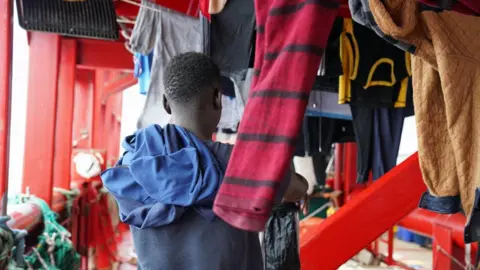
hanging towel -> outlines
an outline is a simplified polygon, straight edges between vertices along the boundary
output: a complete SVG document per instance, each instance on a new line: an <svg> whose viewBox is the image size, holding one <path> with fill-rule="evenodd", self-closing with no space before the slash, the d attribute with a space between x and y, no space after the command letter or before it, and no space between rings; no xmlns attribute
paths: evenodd
<svg viewBox="0 0 480 270"><path fill-rule="evenodd" d="M251 231L262 231L270 215L273 204L273 198L277 192L279 181L287 170L290 164L296 137L299 131L309 96L332 25L337 13L338 2L325 0L321 1L287 0L255 0L257 31L254 77L248 103L242 120L230 163L215 202L214 211L218 216L235 227Z"/></svg>
<svg viewBox="0 0 480 270"><path fill-rule="evenodd" d="M168 125L163 129L157 125L152 125L126 138L122 145L127 151L113 168L109 169L102 173L101 177L105 186L114 196L119 204L121 221L137 228L145 229L170 224L180 218L188 208L193 208L208 219L214 219L214 214L211 209L216 192L224 175L218 162L207 146L195 136L181 127L173 125Z"/></svg>
<svg viewBox="0 0 480 270"><path fill-rule="evenodd" d="M193 51L202 52L202 28L198 19L156 5L147 0L143 0L142 3L145 7L141 7L134 27L130 41L130 46L133 51L146 55L153 50L154 56L151 71L150 83L146 101L143 111L137 123L137 128L143 128L153 124L166 125L169 121L170 117L164 109L162 101L164 92L163 79L164 68L173 57L179 54ZM157 11L152 10L147 7L156 9Z"/></svg>
<svg viewBox="0 0 480 270"><path fill-rule="evenodd" d="M418 136L420 164L424 180L429 190L422 198L419 206L442 213L452 213L460 211L458 203L460 197L463 210L468 218L468 223L465 233L465 242L480 241L480 217L480 210L477 190L480 185L480 122L475 120L480 117L480 17L469 16L449 11L438 13L431 11L419 12L419 3L414 0L370 0L370 7L375 20L384 33L390 35L394 38L413 44L418 48L412 58L413 94Z"/></svg>

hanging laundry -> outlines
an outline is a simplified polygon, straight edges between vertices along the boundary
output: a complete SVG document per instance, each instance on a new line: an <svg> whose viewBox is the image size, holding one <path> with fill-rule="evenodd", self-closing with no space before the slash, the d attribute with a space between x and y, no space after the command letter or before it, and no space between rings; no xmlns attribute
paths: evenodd
<svg viewBox="0 0 480 270"><path fill-rule="evenodd" d="M252 42L255 19L254 5L253 0L228 0L222 12L211 16L210 35L210 55L219 67L222 72L227 74L244 71L248 68L249 61L252 48Z"/></svg>
<svg viewBox="0 0 480 270"><path fill-rule="evenodd" d="M339 80L339 104L349 103L364 107L377 107L382 108L401 107L405 107L406 97L408 85L408 79L410 75L410 54L396 48L377 36L369 29L349 19L344 19L344 31L341 36L339 49L340 53L340 58L343 68L343 74Z"/></svg>
<svg viewBox="0 0 480 270"><path fill-rule="evenodd" d="M163 85L163 74L165 66L171 58L178 54L191 51L202 52L201 26L197 19L168 9L163 8L147 0L143 0L136 22L130 40L130 46L133 51L146 55L153 51L153 60L149 88L147 95L147 99L142 113L138 121L137 127L142 128L152 124L166 125L171 117L164 111L162 101L164 92Z"/></svg>
<svg viewBox="0 0 480 270"><path fill-rule="evenodd" d="M378 179L396 166L398 157L405 116L405 109L378 108L374 110L373 133L373 149L372 172L374 180Z"/></svg>
<svg viewBox="0 0 480 270"><path fill-rule="evenodd" d="M314 87L313 85L312 91L322 91L332 93L336 93L338 96L338 77L343 74L338 75L334 77L326 76L317 76L315 80ZM339 103L338 102L334 102L337 103ZM338 97L337 100L338 101Z"/></svg>
<svg viewBox="0 0 480 270"><path fill-rule="evenodd" d="M353 20L358 23L374 31L377 35L391 44L402 50L407 52L414 53L416 49L414 45L408 43L400 40L397 40L388 35L386 35L378 26L374 19L370 9L369 0L348 0L349 7Z"/></svg>
<svg viewBox="0 0 480 270"><path fill-rule="evenodd" d="M480 124L477 120L480 115L480 107L477 103L480 99L480 40L478 34L480 30L480 18L449 11L438 13L431 11L419 12L419 3L414 0L397 0L393 1L370 0L370 5L373 16L378 25L384 33L396 39L413 44L417 47L412 63L414 102L418 134L420 164L424 180L429 190L421 199L420 207L443 213L452 213L460 211L459 198L461 198L462 208L469 219L465 232L465 242L480 241L480 208L479 204L480 168Z"/></svg>
<svg viewBox="0 0 480 270"><path fill-rule="evenodd" d="M138 79L138 83L140 90L140 94L146 95L148 91L148 88L150 83L151 71L153 56L153 52L152 52L147 55L143 55L139 53L135 53L134 57L135 61L134 70L134 76Z"/></svg>
<svg viewBox="0 0 480 270"><path fill-rule="evenodd" d="M239 113L239 108L238 110L237 105L236 98L227 96L226 95L222 95L222 108L221 117L217 127L223 130L232 130L230 131L235 132L237 131L238 123L240 122L241 116Z"/></svg>
<svg viewBox="0 0 480 270"><path fill-rule="evenodd" d="M237 104L237 108L239 109L239 113L242 118L243 116L244 110L248 100L248 96L250 92L253 77L254 71L253 69L249 68L247 71L245 76L243 80L239 79L236 80L238 81L233 80L234 82L235 89L235 93Z"/></svg>
<svg viewBox="0 0 480 270"><path fill-rule="evenodd" d="M262 231L271 212L274 196L277 192L278 183L289 167L296 137L300 128L311 88L313 84L328 37L339 6L337 1L267 0L255 0L255 7L257 28L254 77L252 84L252 89L232 155L231 162L214 204L214 212L221 218L235 227L251 231ZM235 1L228 1L225 9L229 8L229 3Z"/></svg>
<svg viewBox="0 0 480 270"><path fill-rule="evenodd" d="M337 119L343 119L350 120L352 119L351 112L348 106L338 104L338 93L333 93L321 91L312 91L309 98L309 102L307 108L307 115L312 116L318 116Z"/></svg>
<svg viewBox="0 0 480 270"><path fill-rule="evenodd" d="M221 76L221 87L222 87L221 91L223 95L230 97L235 98L235 87L234 82L230 78L223 76Z"/></svg>
<svg viewBox="0 0 480 270"><path fill-rule="evenodd" d="M294 154L297 156L311 156L318 152L329 154L334 143L338 143L355 142L355 136L353 123L351 120L331 119L333 118L320 117L306 116L303 122L302 127L297 140Z"/></svg>
<svg viewBox="0 0 480 270"><path fill-rule="evenodd" d="M343 31L343 17L337 17L334 21L332 28L330 32L329 37L325 51L323 56L321 62L322 63L320 67L322 69L323 75L318 75L315 82L314 91L316 86L319 82L322 83L329 78L334 78L337 80L335 82L337 90L336 91L338 94L338 77L343 75L342 63L339 57L338 49L340 42L340 38Z"/></svg>
<svg viewBox="0 0 480 270"><path fill-rule="evenodd" d="M477 0L421 0L417 1L425 4L425 5L436 8L440 11L451 10L459 12L468 15L480 16L480 2Z"/></svg>

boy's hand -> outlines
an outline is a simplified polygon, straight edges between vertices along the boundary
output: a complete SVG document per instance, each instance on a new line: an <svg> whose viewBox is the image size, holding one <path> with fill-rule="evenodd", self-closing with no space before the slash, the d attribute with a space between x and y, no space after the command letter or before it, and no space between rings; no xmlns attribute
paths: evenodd
<svg viewBox="0 0 480 270"><path fill-rule="evenodd" d="M298 174L292 172L291 179L288 187L286 191L284 196L284 200L290 202L297 202L299 201L307 195L308 187L308 183L306 179L302 176Z"/></svg>
<svg viewBox="0 0 480 270"><path fill-rule="evenodd" d="M305 194L305 195L302 201L303 201L301 205L301 211L302 211L304 216L307 216L309 212L309 204L310 196L307 194Z"/></svg>

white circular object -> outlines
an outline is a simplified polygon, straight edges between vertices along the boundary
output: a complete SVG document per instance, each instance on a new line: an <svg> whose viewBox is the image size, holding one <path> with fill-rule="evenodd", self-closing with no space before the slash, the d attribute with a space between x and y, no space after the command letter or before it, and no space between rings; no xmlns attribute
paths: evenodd
<svg viewBox="0 0 480 270"><path fill-rule="evenodd" d="M101 165L105 162L99 153L79 153L72 159L75 165L76 171L82 178L89 179L98 176L102 171Z"/></svg>

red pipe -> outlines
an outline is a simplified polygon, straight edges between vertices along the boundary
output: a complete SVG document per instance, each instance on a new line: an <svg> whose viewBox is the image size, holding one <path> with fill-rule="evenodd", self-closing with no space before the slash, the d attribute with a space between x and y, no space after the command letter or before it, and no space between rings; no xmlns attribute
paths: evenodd
<svg viewBox="0 0 480 270"><path fill-rule="evenodd" d="M434 225L439 225L446 228L450 229L452 233L452 238L455 244L463 249L465 247L464 238L464 230L466 222L465 216L459 213L451 215L445 215L432 212L422 209L417 209L400 221L399 225L407 229L423 235L431 237L433 234L433 229Z"/></svg>
<svg viewBox="0 0 480 270"><path fill-rule="evenodd" d="M12 71L13 37L13 1L9 0L1 0L0 3L0 122L0 196L3 206L0 212L0 215L6 215L7 209L8 180L9 156L9 139L11 112L11 93L12 79L11 81Z"/></svg>
<svg viewBox="0 0 480 270"><path fill-rule="evenodd" d="M335 166L334 171L335 174L334 179L334 187L333 185L334 190L342 190L342 181L343 161L343 148L344 148L343 144L337 143L335 146L335 158L334 162Z"/></svg>
<svg viewBox="0 0 480 270"><path fill-rule="evenodd" d="M394 233L393 228L390 228L388 232L388 249L387 264L391 265L394 264L394 260L393 256L394 250Z"/></svg>
<svg viewBox="0 0 480 270"><path fill-rule="evenodd" d="M312 229L312 236L302 244L300 255L302 263L302 270L326 269L324 270L336 269L368 245L410 213L416 209L419 200L426 187L423 182L418 160L418 154L414 154L405 161L394 168L360 193L347 204L339 209L336 213L325 220L317 227ZM341 249L335 248L339 243L348 243L348 245L343 245Z"/></svg>
<svg viewBox="0 0 480 270"><path fill-rule="evenodd" d="M347 203L351 198L351 193L356 186L357 186L356 181L356 173L357 159L356 154L357 150L356 147L356 143L346 143L344 147L344 173L343 177L344 193L344 202Z"/></svg>
<svg viewBox="0 0 480 270"><path fill-rule="evenodd" d="M72 157L72 136L73 128L74 106L75 85L76 63L76 41L72 39L68 39L62 38L61 43L60 64L59 68L57 102L56 106L55 135L54 161L53 176L53 186L65 189L70 189Z"/></svg>

